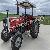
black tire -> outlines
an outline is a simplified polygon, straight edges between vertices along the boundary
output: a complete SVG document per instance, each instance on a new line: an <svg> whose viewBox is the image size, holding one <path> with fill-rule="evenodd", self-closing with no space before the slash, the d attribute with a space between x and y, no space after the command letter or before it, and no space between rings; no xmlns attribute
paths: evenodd
<svg viewBox="0 0 50 50"><path fill-rule="evenodd" d="M9 33L5 32L4 31L6 30L2 30L1 35L1 39L5 42L6 42L11 38Z"/></svg>
<svg viewBox="0 0 50 50"><path fill-rule="evenodd" d="M32 38L37 38L39 30L38 23L39 22L33 22L32 27L30 30L30 34Z"/></svg>
<svg viewBox="0 0 50 50"><path fill-rule="evenodd" d="M38 34L39 32L40 23L37 19L37 21L38 25L37 23L38 29Z"/></svg>
<svg viewBox="0 0 50 50"><path fill-rule="evenodd" d="M12 50L19 50L20 46L21 48L22 40L22 34L17 34L19 35L14 35L11 41L11 44Z"/></svg>

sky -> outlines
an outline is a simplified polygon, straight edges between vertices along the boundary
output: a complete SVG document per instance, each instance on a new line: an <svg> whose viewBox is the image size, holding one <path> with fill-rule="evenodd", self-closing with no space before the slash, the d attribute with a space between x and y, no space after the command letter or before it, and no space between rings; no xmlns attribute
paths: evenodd
<svg viewBox="0 0 50 50"><path fill-rule="evenodd" d="M31 3L36 5L36 9L35 7L33 11L34 13L34 15L50 15L50 0L28 0L30 3L31 1ZM16 7L15 3L16 5L16 0L0 0L0 12L5 12L8 8L9 10L9 12L12 13L16 13ZM24 9L22 8L20 8L20 14L24 13ZM29 9L28 8L27 13L29 12L31 15L31 9ZM23 0L17 0L20 2L25 1ZM21 11L21 9L22 9L22 10Z"/></svg>

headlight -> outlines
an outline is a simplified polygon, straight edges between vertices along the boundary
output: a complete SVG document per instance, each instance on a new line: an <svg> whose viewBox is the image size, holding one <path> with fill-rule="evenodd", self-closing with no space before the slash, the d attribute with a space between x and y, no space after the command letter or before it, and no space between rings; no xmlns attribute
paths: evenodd
<svg viewBox="0 0 50 50"><path fill-rule="evenodd" d="M3 26L7 26L7 24L3 23Z"/></svg>

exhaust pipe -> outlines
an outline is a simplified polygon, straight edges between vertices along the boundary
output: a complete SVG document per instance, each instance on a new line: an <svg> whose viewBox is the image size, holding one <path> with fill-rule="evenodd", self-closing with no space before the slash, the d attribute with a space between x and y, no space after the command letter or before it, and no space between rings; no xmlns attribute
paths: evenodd
<svg viewBox="0 0 50 50"><path fill-rule="evenodd" d="M7 11L7 16L8 18L8 14L9 10L5 10Z"/></svg>

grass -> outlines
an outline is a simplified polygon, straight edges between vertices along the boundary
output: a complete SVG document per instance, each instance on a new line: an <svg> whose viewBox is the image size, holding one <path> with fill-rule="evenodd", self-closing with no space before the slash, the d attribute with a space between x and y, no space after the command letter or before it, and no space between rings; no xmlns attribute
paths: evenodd
<svg viewBox="0 0 50 50"><path fill-rule="evenodd" d="M2 21L2 19L7 15L5 14L4 14L0 13L0 21Z"/></svg>
<svg viewBox="0 0 50 50"><path fill-rule="evenodd" d="M0 13L0 21L2 21L4 17L8 16L5 14ZM9 18L11 16L18 17L20 15L13 14L9 14Z"/></svg>

